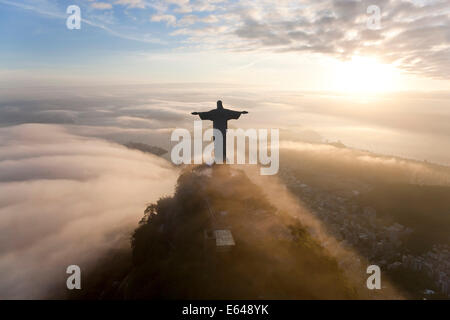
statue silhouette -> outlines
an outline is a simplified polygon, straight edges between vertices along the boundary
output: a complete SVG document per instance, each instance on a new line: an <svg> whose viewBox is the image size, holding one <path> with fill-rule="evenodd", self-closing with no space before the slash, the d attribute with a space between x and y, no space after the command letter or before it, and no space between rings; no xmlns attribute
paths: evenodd
<svg viewBox="0 0 450 320"><path fill-rule="evenodd" d="M222 147L223 152L222 155L222 163L224 163L226 159L226 142L227 122L228 120L237 119L239 118L241 114L247 114L247 111L235 111L223 108L222 101L218 100L217 103L217 108L211 110L207 112L192 112L191 115L199 115L201 120L208 120L213 121L213 128L219 130L221 133L223 138L222 141L223 142ZM215 154L217 155L221 153L217 149L219 145L215 144Z"/></svg>

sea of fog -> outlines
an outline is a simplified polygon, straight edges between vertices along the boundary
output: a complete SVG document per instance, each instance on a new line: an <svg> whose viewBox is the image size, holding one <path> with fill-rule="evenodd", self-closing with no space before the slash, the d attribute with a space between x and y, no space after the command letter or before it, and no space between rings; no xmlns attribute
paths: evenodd
<svg viewBox="0 0 450 320"><path fill-rule="evenodd" d="M450 94L442 92L424 93L410 92L370 95L349 95L321 92L289 92L275 91L268 88L212 84L164 84L158 85L146 85L71 87L31 87L0 89L0 127L26 123L61 124L77 134L102 138L122 143L132 141L148 143L168 148L170 133L176 127L192 129L194 117L189 112L208 110L215 107L215 100L222 99L226 107L251 112L237 121L230 121L230 127L251 128L279 128L283 140L316 142L339 141L349 146L382 154L446 164L450 164Z"/></svg>

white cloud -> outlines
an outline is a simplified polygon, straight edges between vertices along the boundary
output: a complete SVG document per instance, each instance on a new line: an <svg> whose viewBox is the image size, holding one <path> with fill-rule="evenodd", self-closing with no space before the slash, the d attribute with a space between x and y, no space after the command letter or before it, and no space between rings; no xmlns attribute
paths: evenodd
<svg viewBox="0 0 450 320"><path fill-rule="evenodd" d="M143 0L116 0L115 3L116 4L123 5L130 8L145 8L146 6L145 1Z"/></svg>
<svg viewBox="0 0 450 320"><path fill-rule="evenodd" d="M184 16L178 21L177 25L183 26L187 26L192 25L196 23L215 23L219 21L219 19L214 15L209 15L205 17L201 17L196 15L189 14L191 15L186 15Z"/></svg>
<svg viewBox="0 0 450 320"><path fill-rule="evenodd" d="M159 22L163 21L167 23L168 26L175 26L176 24L176 18L174 15L162 14L157 14L152 16L151 17L151 21L154 22Z"/></svg>
<svg viewBox="0 0 450 320"><path fill-rule="evenodd" d="M310 53L318 53L343 59L348 59L354 55L377 56L381 61L394 64L406 71L435 78L448 79L450 72L450 1L432 1L420 2L384 0L367 0L355 1L345 0L301 1L287 1L275 2L262 0L253 2L243 1L228 4L213 14L215 18L225 28L218 28L212 33L209 27L199 27L194 25L202 19L192 15L186 15L179 19L178 26L183 27L171 33L173 35L186 35L188 43L196 47L245 51L260 51ZM382 16L380 23L380 30L368 30L367 25L368 15L366 11L369 5L376 5L380 7Z"/></svg>
<svg viewBox="0 0 450 320"><path fill-rule="evenodd" d="M82 267L82 271L109 250L122 244L128 245L130 232L136 227L147 203L157 200L161 196L171 194L178 174L168 162L160 158L97 139L77 136L69 133L60 126L29 124L0 129L0 235L0 299L15 298L42 298L51 290L65 290L65 270L68 265L76 264Z"/></svg>
<svg viewBox="0 0 450 320"><path fill-rule="evenodd" d="M165 1L169 4L173 4L177 6L178 7L174 9L175 12L180 13L187 13L192 12L192 7L189 0L167 0Z"/></svg>
<svg viewBox="0 0 450 320"><path fill-rule="evenodd" d="M112 9L112 4L103 2L95 2L91 4L91 8L92 7L96 9L104 10L108 9Z"/></svg>

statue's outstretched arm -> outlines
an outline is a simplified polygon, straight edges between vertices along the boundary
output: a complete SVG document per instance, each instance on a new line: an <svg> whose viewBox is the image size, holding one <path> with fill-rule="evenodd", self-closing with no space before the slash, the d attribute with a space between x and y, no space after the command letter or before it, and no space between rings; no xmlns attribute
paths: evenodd
<svg viewBox="0 0 450 320"><path fill-rule="evenodd" d="M210 111L206 111L208 112L193 112L190 114L194 115L198 115L199 116L201 120L213 120L213 113Z"/></svg>

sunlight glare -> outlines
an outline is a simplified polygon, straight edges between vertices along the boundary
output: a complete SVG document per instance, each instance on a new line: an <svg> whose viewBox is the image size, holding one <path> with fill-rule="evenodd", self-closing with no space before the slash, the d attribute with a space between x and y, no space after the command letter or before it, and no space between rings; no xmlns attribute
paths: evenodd
<svg viewBox="0 0 450 320"><path fill-rule="evenodd" d="M380 63L374 58L354 56L351 61L339 62L337 69L336 67L335 84L338 91L352 93L378 93L392 91L396 89L395 83L396 71L395 67L387 64Z"/></svg>

